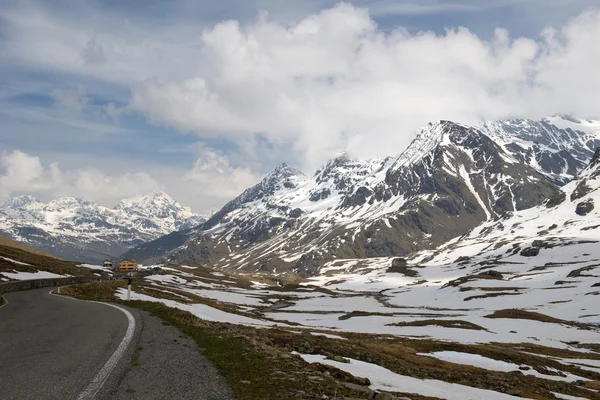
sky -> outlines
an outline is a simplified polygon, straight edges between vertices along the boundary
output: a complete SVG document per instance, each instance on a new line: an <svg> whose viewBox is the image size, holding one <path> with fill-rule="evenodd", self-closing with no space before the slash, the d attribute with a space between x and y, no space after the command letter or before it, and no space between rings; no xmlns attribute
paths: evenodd
<svg viewBox="0 0 600 400"><path fill-rule="evenodd" d="M122 198L163 190L198 213L217 209L283 162L310 174L341 150L359 159L401 154L421 126L444 118L470 124L480 120L518 117L538 119L558 113L569 113L584 119L600 117L600 5L597 0L362 0L350 1L210 0L0 0L0 202L27 193L45 201L61 196L75 196L110 206Z"/></svg>

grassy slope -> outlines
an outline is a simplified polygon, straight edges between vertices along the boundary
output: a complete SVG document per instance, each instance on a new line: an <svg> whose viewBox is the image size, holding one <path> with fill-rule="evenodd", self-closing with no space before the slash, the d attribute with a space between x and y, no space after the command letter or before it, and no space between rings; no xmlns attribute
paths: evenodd
<svg viewBox="0 0 600 400"><path fill-rule="evenodd" d="M15 242L4 238L0 242L0 256L31 265L24 265L16 263L0 258L0 273L4 271L9 272L19 271L26 272L46 271L62 275L67 274L77 276L92 276L92 271L84 268L77 267L78 263L63 260L29 248L23 245L14 246Z"/></svg>
<svg viewBox="0 0 600 400"><path fill-rule="evenodd" d="M14 248L23 250L27 252L44 256L51 258L58 258L52 255L29 247L24 244L18 242L10 239L4 236L0 235L0 246L8 247L12 247Z"/></svg>
<svg viewBox="0 0 600 400"><path fill-rule="evenodd" d="M402 375L425 379L436 379L503 392L510 391L519 393L523 397L538 399L553 399L552 391L578 396L590 396L589 391L568 383L536 378L518 373L502 373L459 364L449 363L416 354L443 350L471 353L520 365L525 364L543 373L553 374L551 368L561 369L600 382L600 374L582 370L575 366L569 367L535 354L545 354L570 358L586 357L600 359L600 355L574 352L530 345L506 345L498 343L475 345L467 345L422 339L418 340L378 335L342 334L349 340L339 340L306 334L295 333L282 329L262 329L201 320L189 313L167 307L159 303L138 301L123 302L113 296L117 287L124 287L124 283L111 281L102 283L93 283L65 288L62 293L85 299L117 302L148 311L175 326L194 339L205 355L221 372L228 381L238 400L253 400L269 398L291 398L318 399L325 395L331 397L343 395L358 398L368 398L366 394L348 389L342 382L360 383L361 380L339 370L318 364L308 364L296 356L291 355L291 351L352 358L380 365ZM402 395L415 400L428 398L406 393ZM600 395L591 395L592 399L600 399Z"/></svg>

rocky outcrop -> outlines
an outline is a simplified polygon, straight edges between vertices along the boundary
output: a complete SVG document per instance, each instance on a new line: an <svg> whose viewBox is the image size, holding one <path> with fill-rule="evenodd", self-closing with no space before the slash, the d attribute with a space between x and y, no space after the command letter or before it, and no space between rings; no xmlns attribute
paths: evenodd
<svg viewBox="0 0 600 400"><path fill-rule="evenodd" d="M250 271L294 271L303 276L314 275L325 262L336 258L405 257L417 251L435 247L478 226L484 221L496 220L525 209L545 203L547 207L557 206L568 198L559 186L576 173L593 157L593 135L558 128L549 121L529 122L522 120L480 127L473 127L446 121L430 124L421 131L407 149L398 156L372 160L360 161L343 154L333 159L310 177L283 164L257 185L230 202L201 227L186 235L185 242L164 252L162 258L167 261L187 263L202 260L221 268L232 268ZM567 145L575 147L573 152L564 151ZM587 191L584 184L579 193Z"/></svg>

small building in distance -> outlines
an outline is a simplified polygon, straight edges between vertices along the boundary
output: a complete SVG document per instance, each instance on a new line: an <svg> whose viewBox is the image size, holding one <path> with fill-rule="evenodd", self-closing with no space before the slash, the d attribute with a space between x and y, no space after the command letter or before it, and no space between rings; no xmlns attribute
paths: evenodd
<svg viewBox="0 0 600 400"><path fill-rule="evenodd" d="M112 260L104 260L103 263L103 267L105 268L112 269L113 265Z"/></svg>
<svg viewBox="0 0 600 400"><path fill-rule="evenodd" d="M119 272L127 272L136 271L137 265L135 261L124 259L126 260L121 260L119 263Z"/></svg>

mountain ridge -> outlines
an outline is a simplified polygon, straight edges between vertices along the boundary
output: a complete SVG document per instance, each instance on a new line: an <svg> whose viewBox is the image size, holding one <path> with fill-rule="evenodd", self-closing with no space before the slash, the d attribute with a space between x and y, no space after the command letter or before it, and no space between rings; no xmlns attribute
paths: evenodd
<svg viewBox="0 0 600 400"><path fill-rule="evenodd" d="M483 221L541 204L589 162L600 143L600 132L558 128L547 119L541 121L513 120L470 126L449 121L430 123L418 133L407 149L395 156L361 161L342 155L331 160L311 177L283 165L227 204L204 225L164 237L126 253L132 257L173 262L210 264L218 268L263 271L292 270L303 275L313 275L323 263L332 258L354 258L405 255L436 246L477 226ZM573 150L565 154L564 149L570 146Z"/></svg>
<svg viewBox="0 0 600 400"><path fill-rule="evenodd" d="M157 192L152 195L142 195L122 200L112 208L102 206L95 202L71 197L61 197L45 203L39 201L33 196L18 196L0 205L0 233L9 238L63 258L91 262L98 262L105 258L115 257L137 244L152 240L176 230L185 229L198 225L205 221L204 217L191 211L190 207L184 207L164 192Z"/></svg>

